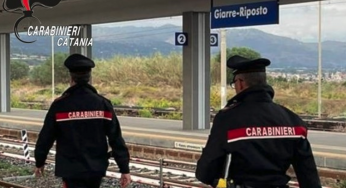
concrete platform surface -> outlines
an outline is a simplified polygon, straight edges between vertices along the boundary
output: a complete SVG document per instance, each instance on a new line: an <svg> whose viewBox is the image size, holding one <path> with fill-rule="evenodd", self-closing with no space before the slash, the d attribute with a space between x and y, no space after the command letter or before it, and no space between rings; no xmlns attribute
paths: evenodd
<svg viewBox="0 0 346 188"><path fill-rule="evenodd" d="M125 140L129 143L149 145L163 147L168 147L199 151L204 145L207 139L210 130L200 130L190 131L182 130L182 121L176 120L169 120L145 118L128 117L118 116L122 129ZM309 131L308 138L312 146L315 156L316 161L320 167L325 167L342 169L346 169L346 134L342 133L314 131ZM42 126L46 111L42 110L12 109L12 112L0 113L0 126L22 129L26 129L29 131L40 131Z"/></svg>

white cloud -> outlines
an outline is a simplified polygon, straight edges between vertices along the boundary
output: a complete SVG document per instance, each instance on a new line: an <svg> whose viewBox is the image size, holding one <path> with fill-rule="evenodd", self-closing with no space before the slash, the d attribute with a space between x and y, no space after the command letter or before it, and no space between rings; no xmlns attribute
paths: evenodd
<svg viewBox="0 0 346 188"><path fill-rule="evenodd" d="M318 9L318 2L308 3L280 6L280 23L277 25L269 25L249 27L247 28L256 28L266 32L296 39L307 42L314 42L318 41ZM322 20L321 24L322 28L322 40L346 41L346 0L330 0L322 2ZM173 17L126 22L107 24L103 26L159 26L167 24L172 24L180 26L182 25L182 20L181 16Z"/></svg>
<svg viewBox="0 0 346 188"><path fill-rule="evenodd" d="M281 35L293 38L304 41L318 41L319 8L317 2L313 3L309 3L300 5L291 5L282 7L280 11L280 24L271 26L261 26L257 28L270 33ZM322 36L322 40L327 40L346 41L346 26L345 28L346 20L345 21L346 13L346 1L337 1L336 0L332 1L322 2L322 12L321 10L322 20L321 24L322 30L321 34Z"/></svg>

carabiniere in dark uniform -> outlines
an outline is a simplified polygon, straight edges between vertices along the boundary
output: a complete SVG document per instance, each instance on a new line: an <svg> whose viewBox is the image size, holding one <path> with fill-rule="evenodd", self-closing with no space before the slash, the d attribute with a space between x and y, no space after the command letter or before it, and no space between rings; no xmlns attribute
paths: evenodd
<svg viewBox="0 0 346 188"><path fill-rule="evenodd" d="M264 84L248 87L229 100L225 108L219 111L215 117L207 143L197 164L196 175L197 179L206 184L215 187L219 179L223 177L223 169L227 155L231 154L232 158L230 166L228 179L233 180L235 187L254 188L277 188L286 187L290 177L285 174L292 163L299 182L300 188L321 188L320 180L310 145L307 138L308 132L305 122L297 115L288 109L273 102L274 90L270 85ZM240 56L234 56L227 60L227 66L234 70L234 75L255 72L265 72L265 67L269 65L270 61L266 59L249 60Z"/></svg>
<svg viewBox="0 0 346 188"><path fill-rule="evenodd" d="M101 181L101 177L104 177L109 164L108 159L109 159L107 137L113 152L112 153L119 168L121 173L125 174L129 173L129 153L122 136L120 126L110 101L97 93L96 89L88 83L81 81L66 90L61 97L55 100L52 104L45 118L43 127L39 135L35 150L36 167L42 167L47 159L47 155L55 140L56 140L56 158L55 175L67 179L78 179L99 178L99 184ZM78 72L89 72L95 65L93 61L83 56L76 54L69 57L65 62L65 66L72 72L78 74ZM89 187L99 187L97 185Z"/></svg>

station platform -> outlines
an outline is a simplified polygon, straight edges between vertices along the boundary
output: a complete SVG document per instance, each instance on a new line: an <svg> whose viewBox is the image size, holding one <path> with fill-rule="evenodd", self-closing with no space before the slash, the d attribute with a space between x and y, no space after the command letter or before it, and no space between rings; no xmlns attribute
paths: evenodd
<svg viewBox="0 0 346 188"><path fill-rule="evenodd" d="M132 117L118 116L122 130L122 133L126 142L129 143L162 147L182 149L193 151L201 151L205 144L210 130L182 130L182 121L176 120L170 120ZM342 169L346 170L346 133L314 131L310 130L308 133L308 138L312 146L316 162L319 167ZM43 110L11 109L11 112L4 113L0 113L0 127L4 127L21 129L25 129L29 131L40 131L47 111Z"/></svg>

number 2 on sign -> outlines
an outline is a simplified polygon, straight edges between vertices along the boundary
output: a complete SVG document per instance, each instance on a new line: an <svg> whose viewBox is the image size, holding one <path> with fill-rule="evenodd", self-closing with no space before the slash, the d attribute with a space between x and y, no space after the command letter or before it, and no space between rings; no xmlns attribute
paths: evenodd
<svg viewBox="0 0 346 188"><path fill-rule="evenodd" d="M186 37L184 35L180 35L179 38L179 42L182 44L184 44L186 40Z"/></svg>

